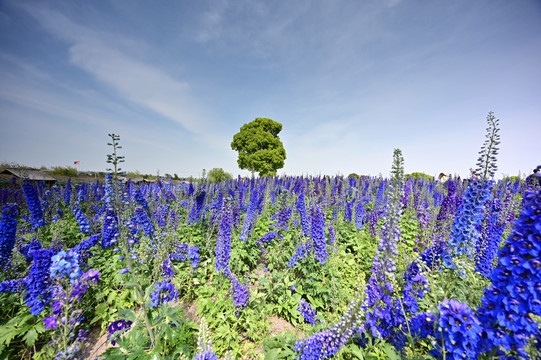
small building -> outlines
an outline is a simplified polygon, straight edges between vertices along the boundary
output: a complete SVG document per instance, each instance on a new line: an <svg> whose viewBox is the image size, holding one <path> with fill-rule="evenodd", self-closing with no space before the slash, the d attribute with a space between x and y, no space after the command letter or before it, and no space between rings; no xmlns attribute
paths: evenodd
<svg viewBox="0 0 541 360"><path fill-rule="evenodd" d="M130 181L131 183L138 184L149 184L154 183L158 181L157 179L146 179L142 177L134 178L123 176L122 176L118 179L125 181Z"/></svg>
<svg viewBox="0 0 541 360"><path fill-rule="evenodd" d="M45 184L50 186L55 184L57 181L57 179L47 174L42 171L33 169L13 168L8 168L3 170L0 174L4 179L8 178L10 179L15 177L19 183L24 179L27 179L31 181L41 181L45 182Z"/></svg>

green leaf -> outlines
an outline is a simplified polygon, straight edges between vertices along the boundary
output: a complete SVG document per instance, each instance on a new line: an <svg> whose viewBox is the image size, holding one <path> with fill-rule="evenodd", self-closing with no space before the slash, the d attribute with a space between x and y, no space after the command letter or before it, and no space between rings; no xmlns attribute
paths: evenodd
<svg viewBox="0 0 541 360"><path fill-rule="evenodd" d="M123 290L119 297L120 300L125 300L130 294L130 289L126 289L124 290Z"/></svg>
<svg viewBox="0 0 541 360"><path fill-rule="evenodd" d="M117 297L117 293L116 291L112 291L112 293L111 291L107 297L107 301L108 303L112 303L116 298Z"/></svg>
<svg viewBox="0 0 541 360"><path fill-rule="evenodd" d="M402 359L400 357L395 351L394 347L390 344L386 343L384 349L383 349L389 360L398 360Z"/></svg>
<svg viewBox="0 0 541 360"><path fill-rule="evenodd" d="M357 359L365 360L365 353L364 349L354 344L351 344L349 348L353 355L355 355Z"/></svg>
<svg viewBox="0 0 541 360"><path fill-rule="evenodd" d="M276 360L281 358L280 356L281 350L276 348L273 348L268 351L264 352L264 358L267 360Z"/></svg>
<svg viewBox="0 0 541 360"><path fill-rule="evenodd" d="M125 319L134 322L136 321L136 314L134 310L132 309L124 309L119 312L123 317Z"/></svg>
<svg viewBox="0 0 541 360"><path fill-rule="evenodd" d="M34 329L32 329L28 331L23 338L24 341L26 345L30 347L33 346L38 337L38 334L36 330Z"/></svg>
<svg viewBox="0 0 541 360"><path fill-rule="evenodd" d="M19 331L16 327L12 326L3 326L1 327L0 328L0 344L5 344L3 345L9 346L10 342L14 339L13 338L19 335Z"/></svg>

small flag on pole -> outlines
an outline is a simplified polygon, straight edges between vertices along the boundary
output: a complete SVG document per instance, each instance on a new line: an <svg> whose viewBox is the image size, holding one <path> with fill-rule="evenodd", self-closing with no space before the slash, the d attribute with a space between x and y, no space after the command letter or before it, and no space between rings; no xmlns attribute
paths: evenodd
<svg viewBox="0 0 541 360"><path fill-rule="evenodd" d="M75 166L76 165L80 164L80 161L74 161Z"/></svg>

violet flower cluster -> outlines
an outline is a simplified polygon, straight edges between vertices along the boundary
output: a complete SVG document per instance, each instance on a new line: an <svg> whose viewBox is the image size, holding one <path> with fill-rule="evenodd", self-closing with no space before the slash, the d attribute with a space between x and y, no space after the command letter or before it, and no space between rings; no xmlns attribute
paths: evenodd
<svg viewBox="0 0 541 360"><path fill-rule="evenodd" d="M188 224L193 224L200 220L201 213L205 200L206 192L203 188L196 196L190 212L188 216Z"/></svg>
<svg viewBox="0 0 541 360"><path fill-rule="evenodd" d="M72 191L71 181L71 177L69 177L67 182L63 189L64 193L64 203L67 207L70 204Z"/></svg>
<svg viewBox="0 0 541 360"><path fill-rule="evenodd" d="M107 339L108 339L112 338L110 342L113 346L116 345L116 341L124 332L128 331L132 324L132 321L124 320L118 320L111 323L108 328L108 334Z"/></svg>
<svg viewBox="0 0 541 360"><path fill-rule="evenodd" d="M246 215L245 216L243 226L240 237L240 241L241 240L246 242L251 234L252 230L257 218L257 212L259 204L259 194L258 190L254 184L251 190L250 200L249 203Z"/></svg>
<svg viewBox="0 0 541 360"><path fill-rule="evenodd" d="M376 232L377 228L378 220L380 212L374 208L372 214L371 212L368 216L370 221L369 228L369 234L372 236L376 236Z"/></svg>
<svg viewBox="0 0 541 360"><path fill-rule="evenodd" d="M104 216L103 225L102 237L101 246L104 247L108 247L112 245L116 242L118 236L118 219L115 212L111 209L107 209Z"/></svg>
<svg viewBox="0 0 541 360"><path fill-rule="evenodd" d="M355 223L356 227L360 230L362 230L364 223L365 208L364 206L366 202L366 201L365 197L363 199L359 201L355 207Z"/></svg>
<svg viewBox="0 0 541 360"><path fill-rule="evenodd" d="M500 222L501 202L498 198L492 201L492 210L486 215L484 227L480 237L475 245L475 258L476 270L481 274L488 277L492 271L494 258L499 248L502 236L505 229L506 222Z"/></svg>
<svg viewBox="0 0 541 360"><path fill-rule="evenodd" d="M227 201L222 207L222 214L220 224L220 228L218 234L215 255L216 256L215 267L219 273L229 267L230 254L231 250L231 235L232 221L231 202Z"/></svg>
<svg viewBox="0 0 541 360"><path fill-rule="evenodd" d="M411 334L414 338L421 339L425 339L429 337L436 338L435 328L438 323L438 319L437 316L430 312L424 312L422 313L418 313L409 319L409 330Z"/></svg>
<svg viewBox="0 0 541 360"><path fill-rule="evenodd" d="M320 207L316 205L312 208L311 215L311 222L312 236L313 246L315 258L319 261L321 265L324 265L328 257L327 246L324 227L325 223L324 216Z"/></svg>
<svg viewBox="0 0 541 360"><path fill-rule="evenodd" d="M175 301L178 297L178 289L171 282L167 281L163 281L156 284L156 289L151 293L150 298L151 300L149 304L150 307L156 307L163 303L167 303L173 301Z"/></svg>
<svg viewBox="0 0 541 360"><path fill-rule="evenodd" d="M176 246L175 252L169 254L169 259L177 261L185 261L189 259L193 268L197 268L200 260L199 251L199 246L190 246L186 243L181 243Z"/></svg>
<svg viewBox="0 0 541 360"><path fill-rule="evenodd" d="M17 226L18 206L17 204L7 204L2 207L2 215L0 223L0 269L4 268L9 262L11 258L13 250L16 240Z"/></svg>
<svg viewBox="0 0 541 360"><path fill-rule="evenodd" d="M58 278L67 277L73 284L82 273L79 264L79 254L72 249L67 252L63 251L63 250L59 252L51 258L52 263L50 267L50 271L51 277L60 277Z"/></svg>
<svg viewBox="0 0 541 360"><path fill-rule="evenodd" d="M335 228L331 225L328 226L329 238L329 244L332 245L335 243L336 239L336 232Z"/></svg>
<svg viewBox="0 0 541 360"><path fill-rule="evenodd" d="M25 256L25 259L27 263L29 263L33 261L33 251L41 249L42 247L41 243L34 236L28 244L26 244L20 245L19 249L18 249L21 254Z"/></svg>
<svg viewBox="0 0 541 360"><path fill-rule="evenodd" d="M83 259L86 255L88 251L89 250L95 245L97 244L100 239L100 235L98 234L94 234L96 235L92 235L87 239L82 241L78 244L74 246L72 250L76 252L79 256L79 258Z"/></svg>
<svg viewBox="0 0 541 360"><path fill-rule="evenodd" d="M199 245L195 246L190 246L188 250L188 258L190 259L190 263L192 267L192 268L196 269L198 267L200 260L199 249Z"/></svg>
<svg viewBox="0 0 541 360"><path fill-rule="evenodd" d="M175 195L171 190L167 190L164 196L166 201L170 203L175 202L177 199Z"/></svg>
<svg viewBox="0 0 541 360"><path fill-rule="evenodd" d="M287 264L288 269L289 268L295 268L300 259L305 259L312 251L312 247L310 242L308 241L309 242L299 244L296 248L295 253L290 259Z"/></svg>
<svg viewBox="0 0 541 360"><path fill-rule="evenodd" d="M82 211L79 206L74 205L72 209L72 211L76 219L80 226L79 227L80 231L84 233L89 233L91 229Z"/></svg>
<svg viewBox="0 0 541 360"><path fill-rule="evenodd" d="M328 358L336 354L358 330L363 331L361 327L362 318L364 317L360 296L356 296L354 300L349 305L345 313L342 317L339 322L329 329L317 333L303 340L297 341L294 349L297 354L296 359L301 360L316 360Z"/></svg>
<svg viewBox="0 0 541 360"><path fill-rule="evenodd" d="M356 199L357 198L354 198L350 201L345 200L344 215L344 221L349 222L353 221L352 220L353 212L353 204L355 203Z"/></svg>
<svg viewBox="0 0 541 360"><path fill-rule="evenodd" d="M306 208L304 192L303 191L299 194L296 205L296 209L299 214L302 231L305 236L310 236L311 232L310 227L310 221L309 221Z"/></svg>
<svg viewBox="0 0 541 360"><path fill-rule="evenodd" d="M142 228L143 232L147 237L152 238L154 237L155 231L154 227L146 211L141 207L137 207L135 210L135 214L139 225Z"/></svg>
<svg viewBox="0 0 541 360"><path fill-rule="evenodd" d="M24 180L22 185L25 196L26 197L27 207L31 215L32 222L34 228L40 227L46 225L41 205L37 191L33 184L29 180Z"/></svg>
<svg viewBox="0 0 541 360"><path fill-rule="evenodd" d="M279 229L286 231L288 230L288 222L291 216L292 211L292 207L288 207L287 204L287 192L283 192L285 193L282 193L280 197L281 197L280 202L281 204L279 212L276 214L277 222L271 226L277 227Z"/></svg>
<svg viewBox="0 0 541 360"><path fill-rule="evenodd" d="M469 184L460 207L457 212L454 224L452 230L452 235L449 239L449 243L452 257L460 256L466 254L471 257L473 256L473 247L479 236L478 228L481 227L484 215L486 201L490 200L491 192L493 184L491 181L476 180L472 179Z"/></svg>
<svg viewBox="0 0 541 360"><path fill-rule="evenodd" d="M232 288L232 293L234 306L237 308L236 315L239 316L239 311L245 309L250 299L250 292L247 286L245 286L241 283L239 281L229 268L226 268L224 272L228 277L230 281Z"/></svg>
<svg viewBox="0 0 541 360"><path fill-rule="evenodd" d="M275 239L279 236L278 235L277 233L273 231L269 231L256 241L260 244L264 246L265 246L269 244Z"/></svg>
<svg viewBox="0 0 541 360"><path fill-rule="evenodd" d="M71 281L69 287L66 289L58 285L53 288L52 301L51 300L52 315L44 318L45 330L58 328L62 324L70 327L70 332L74 331L76 325L83 319L80 315L83 311L73 308L74 301L81 302L83 296L91 286L99 281L100 272L92 269L82 274L75 281ZM58 280L66 277L73 280L66 272L62 273L52 270L62 267L61 263L63 259L53 257L53 261L51 267L51 276ZM68 313L70 317L66 321L65 317L66 313L65 308L69 307Z"/></svg>
<svg viewBox="0 0 541 360"><path fill-rule="evenodd" d="M24 296L25 303L30 307L31 314L36 315L40 314L44 309L45 305L51 297L50 288L51 279L49 270L52 260L52 251L45 249L40 249L32 252L33 262L29 276L26 278L27 292Z"/></svg>
<svg viewBox="0 0 541 360"><path fill-rule="evenodd" d="M302 315L306 322L310 323L311 325L315 325L316 323L317 315L315 311L311 308L310 304L303 299L301 299L297 309ZM317 319L320 321L322 320Z"/></svg>
<svg viewBox="0 0 541 360"><path fill-rule="evenodd" d="M169 204L161 204L154 212L153 210L152 216L157 224L162 228L166 228L167 224L167 218L169 214Z"/></svg>
<svg viewBox="0 0 541 360"><path fill-rule="evenodd" d="M438 306L439 314L439 335L443 337L445 348L445 358L450 360L459 359L473 359L477 358L476 353L477 345L479 338L478 334L482 329L481 325L472 309L465 303L461 303L454 299L450 300L446 299ZM438 355L437 352L432 352L433 355Z"/></svg>
<svg viewBox="0 0 541 360"><path fill-rule="evenodd" d="M498 263L490 275L492 285L485 292L482 302L482 306L478 309L479 319L484 326L480 352L489 352L496 348L502 347L508 351L514 351L518 356L527 358L524 348L530 339L541 338L541 331L532 316L541 316L541 191L532 192L528 191L524 195L524 208L512 232L503 248L498 253Z"/></svg>
<svg viewBox="0 0 541 360"><path fill-rule="evenodd" d="M133 194L136 201L145 211L150 211L150 208L148 202L145 198L140 189L141 188L136 188Z"/></svg>

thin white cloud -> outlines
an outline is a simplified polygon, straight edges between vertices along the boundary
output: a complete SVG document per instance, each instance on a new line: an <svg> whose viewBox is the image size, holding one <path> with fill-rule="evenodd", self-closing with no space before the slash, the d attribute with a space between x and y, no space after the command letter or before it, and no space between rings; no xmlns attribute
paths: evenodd
<svg viewBox="0 0 541 360"><path fill-rule="evenodd" d="M199 22L200 26L195 38L199 42L206 42L217 38L221 36L222 29L224 18L224 14L228 6L228 2L224 0L222 1L215 1L211 9L207 11L202 14Z"/></svg>
<svg viewBox="0 0 541 360"><path fill-rule="evenodd" d="M143 107L150 109L163 116L179 124L192 133L197 134L203 132L206 127L204 117L196 105L197 101L191 96L188 84L177 80L162 70L131 57L114 46L118 42L125 46L133 42L113 34L95 31L89 28L76 24L58 11L48 9L38 5L21 5L23 9L35 18L51 33L69 43L69 59L71 63L90 74L116 91L124 98Z"/></svg>

